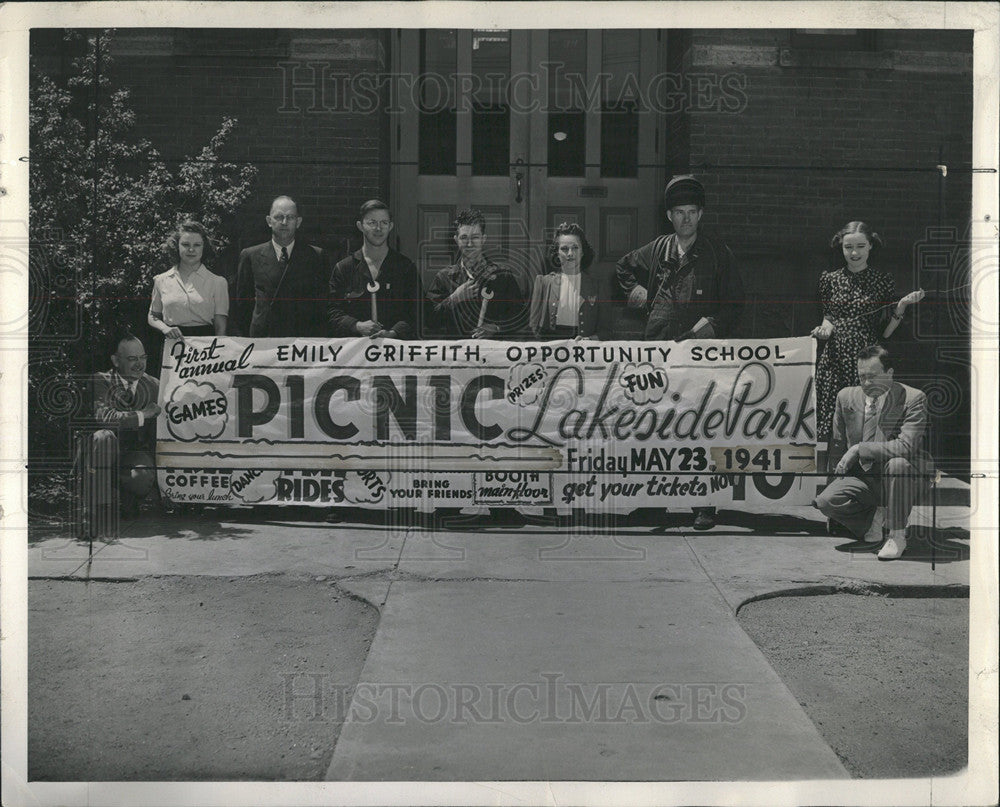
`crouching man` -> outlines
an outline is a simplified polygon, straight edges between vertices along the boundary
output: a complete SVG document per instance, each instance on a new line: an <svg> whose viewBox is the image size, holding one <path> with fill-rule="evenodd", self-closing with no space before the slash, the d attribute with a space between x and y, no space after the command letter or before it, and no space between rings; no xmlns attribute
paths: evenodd
<svg viewBox="0 0 1000 807"><path fill-rule="evenodd" d="M94 433L83 447L83 460L82 464L84 505L89 514L91 535L97 524L109 525L115 522L112 507L120 491L121 515L128 519L138 515L140 502L156 489L155 449L156 419L161 410L157 404L158 380L145 373L146 357L144 346L138 338L129 333L120 338L111 357L112 369L107 372L98 372L90 379L94 419L105 426Z"/></svg>
<svg viewBox="0 0 1000 807"><path fill-rule="evenodd" d="M927 419L926 397L921 391L894 381L891 356L884 348L874 345L863 349L858 356L859 385L841 390L837 398L830 445L830 464L837 476L813 502L825 516L842 524L862 541L874 544L883 542L883 527L888 528L888 536L878 553L879 560L892 560L900 557L906 549L905 529L911 509L925 493L929 485L934 463L924 447Z"/></svg>

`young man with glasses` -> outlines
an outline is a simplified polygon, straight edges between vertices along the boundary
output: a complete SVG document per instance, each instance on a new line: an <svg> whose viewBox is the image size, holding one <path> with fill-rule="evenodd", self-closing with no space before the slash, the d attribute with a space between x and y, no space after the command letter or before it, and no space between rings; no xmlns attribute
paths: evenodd
<svg viewBox="0 0 1000 807"><path fill-rule="evenodd" d="M388 239L393 226L392 216L387 205L378 199L366 201L361 207L356 225L363 237L361 248L337 263L330 276L328 285L329 295L328 316L332 335L342 337L357 336L380 338L412 339L420 336L420 312L422 295L417 269L411 260L389 246Z"/></svg>
<svg viewBox="0 0 1000 807"><path fill-rule="evenodd" d="M324 337L329 335L326 316L328 265L323 250L296 238L296 232L303 222L296 200L282 194L274 199L266 219L273 236L270 241L243 250L240 255L233 304L235 325L239 334L252 337Z"/></svg>
<svg viewBox="0 0 1000 807"><path fill-rule="evenodd" d="M430 309L428 316L428 337L439 338L498 339L523 329L527 322L527 303L517 279L509 268L494 263L482 250L487 239L485 216L477 209L465 209L456 217L454 241L458 249L458 261L438 271L427 292Z"/></svg>

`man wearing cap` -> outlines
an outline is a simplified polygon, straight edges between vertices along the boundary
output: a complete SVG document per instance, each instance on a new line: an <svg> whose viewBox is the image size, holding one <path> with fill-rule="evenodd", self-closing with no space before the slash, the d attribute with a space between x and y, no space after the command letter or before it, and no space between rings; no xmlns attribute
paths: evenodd
<svg viewBox="0 0 1000 807"><path fill-rule="evenodd" d="M744 288L733 254L722 241L699 232L699 223L704 212L705 192L703 185L691 174L672 177L665 190L665 208L674 232L658 238L621 258L617 263L616 278L630 308L643 310L647 318L643 337L648 340L679 340L689 338L727 338L732 335L744 301ZM713 528L715 508L695 508L694 529L705 530Z"/></svg>

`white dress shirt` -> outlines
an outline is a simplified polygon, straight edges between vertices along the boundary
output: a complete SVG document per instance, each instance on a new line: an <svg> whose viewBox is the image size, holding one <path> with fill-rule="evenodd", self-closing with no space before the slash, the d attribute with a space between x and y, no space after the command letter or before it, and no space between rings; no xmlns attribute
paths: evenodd
<svg viewBox="0 0 1000 807"><path fill-rule="evenodd" d="M280 262L281 258L282 245L280 245L272 238L271 244L275 252L276 257ZM286 250L287 257L290 261L295 242L293 241L283 248Z"/></svg>
<svg viewBox="0 0 1000 807"><path fill-rule="evenodd" d="M215 315L228 316L229 306L228 288L226 279L211 272L202 264L184 281L181 277L176 266L154 278L150 307L149 311L158 316L169 326L186 327L213 325Z"/></svg>
<svg viewBox="0 0 1000 807"><path fill-rule="evenodd" d="M559 300L556 315L556 326L575 327L579 326L580 294L580 274L562 274L560 278Z"/></svg>

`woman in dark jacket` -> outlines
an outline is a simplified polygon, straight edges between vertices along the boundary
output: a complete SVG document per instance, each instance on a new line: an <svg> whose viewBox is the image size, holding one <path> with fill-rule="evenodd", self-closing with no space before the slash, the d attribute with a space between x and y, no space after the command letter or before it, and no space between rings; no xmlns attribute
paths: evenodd
<svg viewBox="0 0 1000 807"><path fill-rule="evenodd" d="M587 240L581 227L574 223L562 223L557 227L546 254L546 266L550 271L535 277L530 305L529 324L536 339L582 338L603 339L609 337L606 307L600 297L598 279L588 271L594 259L594 252Z"/></svg>

